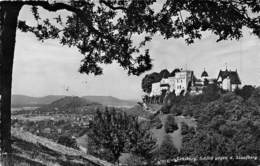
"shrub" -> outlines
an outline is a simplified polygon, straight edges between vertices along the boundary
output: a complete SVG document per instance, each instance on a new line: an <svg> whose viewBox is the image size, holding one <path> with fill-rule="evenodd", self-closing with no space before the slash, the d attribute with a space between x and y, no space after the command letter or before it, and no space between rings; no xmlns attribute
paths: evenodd
<svg viewBox="0 0 260 166"><path fill-rule="evenodd" d="M203 91L203 101L206 102L210 102L216 100L220 97L220 88L215 84L210 84L204 88Z"/></svg>
<svg viewBox="0 0 260 166"><path fill-rule="evenodd" d="M203 94L199 94L194 96L189 96L188 101L189 99L189 103L190 102L193 104L201 104L203 101Z"/></svg>
<svg viewBox="0 0 260 166"><path fill-rule="evenodd" d="M94 155L101 158L104 158L106 154L109 154L108 159L109 161L114 163L118 162L119 158L122 153L131 153L140 156L144 157L146 159L150 158L150 153L156 146L156 140L152 136L152 134L147 126L146 122L139 123L138 117L133 116L117 111L114 109L110 110L106 109L106 110L102 112L98 111L94 116L88 135L91 139L94 152L89 151ZM97 151L97 149L104 149L109 153L103 153L103 151Z"/></svg>
<svg viewBox="0 0 260 166"><path fill-rule="evenodd" d="M58 139L57 143L62 144L62 145L76 149L79 149L77 144L76 140L70 137L66 136L60 136Z"/></svg>
<svg viewBox="0 0 260 166"><path fill-rule="evenodd" d="M182 106L180 105L175 104L173 105L172 105L169 112L174 115L177 116L181 115L183 113L182 110Z"/></svg>
<svg viewBox="0 0 260 166"><path fill-rule="evenodd" d="M181 135L185 135L189 133L189 127L186 123L182 122L181 125Z"/></svg>
<svg viewBox="0 0 260 166"><path fill-rule="evenodd" d="M170 159L174 158L178 155L178 151L175 147L173 143L172 138L170 135L166 135L163 140L163 141L161 145L158 149L155 156L156 156L157 159L162 160Z"/></svg>
<svg viewBox="0 0 260 166"><path fill-rule="evenodd" d="M244 85L242 89L237 89L236 88L235 93L240 96L245 100L246 100L251 96L255 89L253 86L249 85Z"/></svg>
<svg viewBox="0 0 260 166"><path fill-rule="evenodd" d="M150 123L151 123L151 128L156 127L154 128L158 129L162 128L163 125L159 117L160 116L157 116L153 118Z"/></svg>
<svg viewBox="0 0 260 166"><path fill-rule="evenodd" d="M165 105L161 107L160 111L164 114L168 114L170 111L169 107Z"/></svg>
<svg viewBox="0 0 260 166"><path fill-rule="evenodd" d="M188 116L192 117L193 115L193 111L188 107L184 109L183 108L182 115L184 116Z"/></svg>
<svg viewBox="0 0 260 166"><path fill-rule="evenodd" d="M145 159L141 157L131 154L130 155L126 160L125 163L127 166L139 166L144 165Z"/></svg>
<svg viewBox="0 0 260 166"><path fill-rule="evenodd" d="M184 122L182 122L181 125L181 135L184 136L190 134L195 134L195 128L194 127L190 127Z"/></svg>
<svg viewBox="0 0 260 166"><path fill-rule="evenodd" d="M168 115L165 123L165 132L167 133L171 133L178 129L178 126L175 121L175 117L172 115Z"/></svg>
<svg viewBox="0 0 260 166"><path fill-rule="evenodd" d="M172 92L171 92L168 94L167 95L165 98L165 105L169 107L170 106L173 104L176 97L175 91L174 91Z"/></svg>

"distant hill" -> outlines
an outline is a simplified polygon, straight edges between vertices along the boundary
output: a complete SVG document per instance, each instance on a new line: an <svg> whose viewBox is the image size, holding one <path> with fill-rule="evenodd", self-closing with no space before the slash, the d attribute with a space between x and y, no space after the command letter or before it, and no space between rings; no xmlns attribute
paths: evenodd
<svg viewBox="0 0 260 166"><path fill-rule="evenodd" d="M42 97L32 97L24 95L12 95L12 107L23 107L36 106L40 106L44 105L49 104L66 96L60 95L50 95Z"/></svg>
<svg viewBox="0 0 260 166"><path fill-rule="evenodd" d="M116 98L112 96L83 96L83 98L87 99L87 100L99 103L107 106L122 107L132 107L137 104L137 101L131 100L124 100Z"/></svg>
<svg viewBox="0 0 260 166"><path fill-rule="evenodd" d="M93 105L100 105L99 103L90 101L84 98L68 96L64 97L60 99L53 102L52 103L45 106L43 107L49 107L63 109L68 109L72 108L88 106Z"/></svg>
<svg viewBox="0 0 260 166"><path fill-rule="evenodd" d="M49 104L62 98L66 96L63 95L50 95L42 97L32 97L24 95L12 95L12 107L26 107L41 106ZM131 107L135 105L136 105L137 101L129 100L124 100L120 99L110 96L83 96L82 98L92 102L99 103L106 106L123 107Z"/></svg>
<svg viewBox="0 0 260 166"><path fill-rule="evenodd" d="M98 103L90 101L80 97L74 96L66 96L53 102L52 103L40 106L40 107L30 111L26 110L21 110L16 112L16 115L19 114L40 115L48 115L53 114L51 115L58 114L76 114L80 115L93 114L97 109L101 109L105 107L104 106Z"/></svg>

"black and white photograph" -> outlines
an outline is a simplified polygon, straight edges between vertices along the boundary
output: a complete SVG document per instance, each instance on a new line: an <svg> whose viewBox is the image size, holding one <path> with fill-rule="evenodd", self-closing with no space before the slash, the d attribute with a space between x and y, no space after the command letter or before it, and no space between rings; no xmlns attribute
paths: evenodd
<svg viewBox="0 0 260 166"><path fill-rule="evenodd" d="M260 0L0 0L0 166L260 166Z"/></svg>

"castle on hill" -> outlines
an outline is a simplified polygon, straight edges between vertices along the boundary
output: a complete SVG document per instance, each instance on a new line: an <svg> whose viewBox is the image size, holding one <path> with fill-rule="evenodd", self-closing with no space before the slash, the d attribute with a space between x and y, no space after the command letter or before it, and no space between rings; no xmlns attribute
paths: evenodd
<svg viewBox="0 0 260 166"><path fill-rule="evenodd" d="M153 97L160 96L164 93L175 92L176 96L183 95L187 93L189 93L192 95L197 95L202 93L203 88L210 84L216 84L221 88L226 91L233 91L241 85L241 83L237 70L233 71L227 69L223 71L221 70L220 70L217 78L210 78L206 70L204 69L199 78L197 78L192 70L181 70L175 73L175 75L163 76L163 78L158 82L152 84L152 89L150 95L149 93L149 97Z"/></svg>

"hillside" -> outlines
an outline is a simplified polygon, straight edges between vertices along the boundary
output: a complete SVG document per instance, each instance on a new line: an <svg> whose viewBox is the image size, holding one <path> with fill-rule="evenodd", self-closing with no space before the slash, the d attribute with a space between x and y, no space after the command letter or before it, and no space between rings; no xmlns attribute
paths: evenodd
<svg viewBox="0 0 260 166"><path fill-rule="evenodd" d="M158 116L160 120L163 125L161 128L159 128L153 127L151 130L154 135L154 136L157 140L157 144L160 146L163 142L164 139L166 135L169 135L171 138L174 145L176 149L180 150L182 146L182 125L185 124L189 127L194 128L196 128L197 125L195 120L191 118L182 116L174 116L175 122L177 123L178 127L179 128L175 131L170 133L166 133L165 129L166 119L167 121L167 116L170 116L174 114L160 114L156 116Z"/></svg>
<svg viewBox="0 0 260 166"><path fill-rule="evenodd" d="M42 97L32 97L24 95L12 95L12 107L31 107L38 106L38 107L49 104L62 98L66 96L62 95L50 95ZM82 98L92 102L99 103L106 106L123 107L130 107L134 106L137 102L138 101L128 100L124 100L110 96L83 96Z"/></svg>
<svg viewBox="0 0 260 166"><path fill-rule="evenodd" d="M48 107L62 109L67 109L81 107L92 105L100 105L99 103L93 102L83 98L77 97L65 96L67 97L64 97L55 101L48 105L46 106Z"/></svg>
<svg viewBox="0 0 260 166"><path fill-rule="evenodd" d="M19 111L18 114L22 114L21 113L33 115L33 114L38 116L41 115L53 115L51 116L57 115L61 116L61 115L65 116L70 114L73 117L75 117L79 115L84 116L82 115L90 114L94 113L96 109L100 108L104 108L103 107L101 104L87 100L83 98L79 97L66 96L49 104L43 106L34 110L30 111L31 113L27 110L23 112L24 111Z"/></svg>
<svg viewBox="0 0 260 166"><path fill-rule="evenodd" d="M107 162L99 159L93 156L87 154L78 150L61 145L51 141L45 138L34 135L28 132L24 131L14 128L12 128L12 138L14 141L13 146L12 144L14 154L13 157L13 161L15 166L17 165L36 166L34 165L41 166L53 165L60 166L81 166L85 165L96 166L112 166L113 164Z"/></svg>
<svg viewBox="0 0 260 166"><path fill-rule="evenodd" d="M36 106L40 106L52 103L52 102L60 99L66 96L60 95L50 95L42 97L32 97L24 95L12 95L12 107L21 107Z"/></svg>
<svg viewBox="0 0 260 166"><path fill-rule="evenodd" d="M51 103L46 105L40 106L39 108L28 110L30 109L24 109L17 111L13 111L12 113L13 117L16 116L16 118L29 119L37 119L42 120L48 118L46 119L51 119L55 118L62 119L67 116L67 120L68 116L73 119L73 118L80 117L80 119L90 114L92 114L98 109L100 109L104 107L104 106L100 104L95 102L89 101L83 98L77 97L66 96Z"/></svg>
<svg viewBox="0 0 260 166"><path fill-rule="evenodd" d="M87 100L100 103L107 106L122 107L131 107L135 105L136 105L137 101L131 100L125 100L119 99L115 97L111 96L83 96L83 98L87 99Z"/></svg>
<svg viewBox="0 0 260 166"><path fill-rule="evenodd" d="M130 108L126 109L123 110L123 111L130 115L137 116L142 117L140 118L144 118L146 119L153 115L152 113L147 110L146 110L140 105L136 105Z"/></svg>

